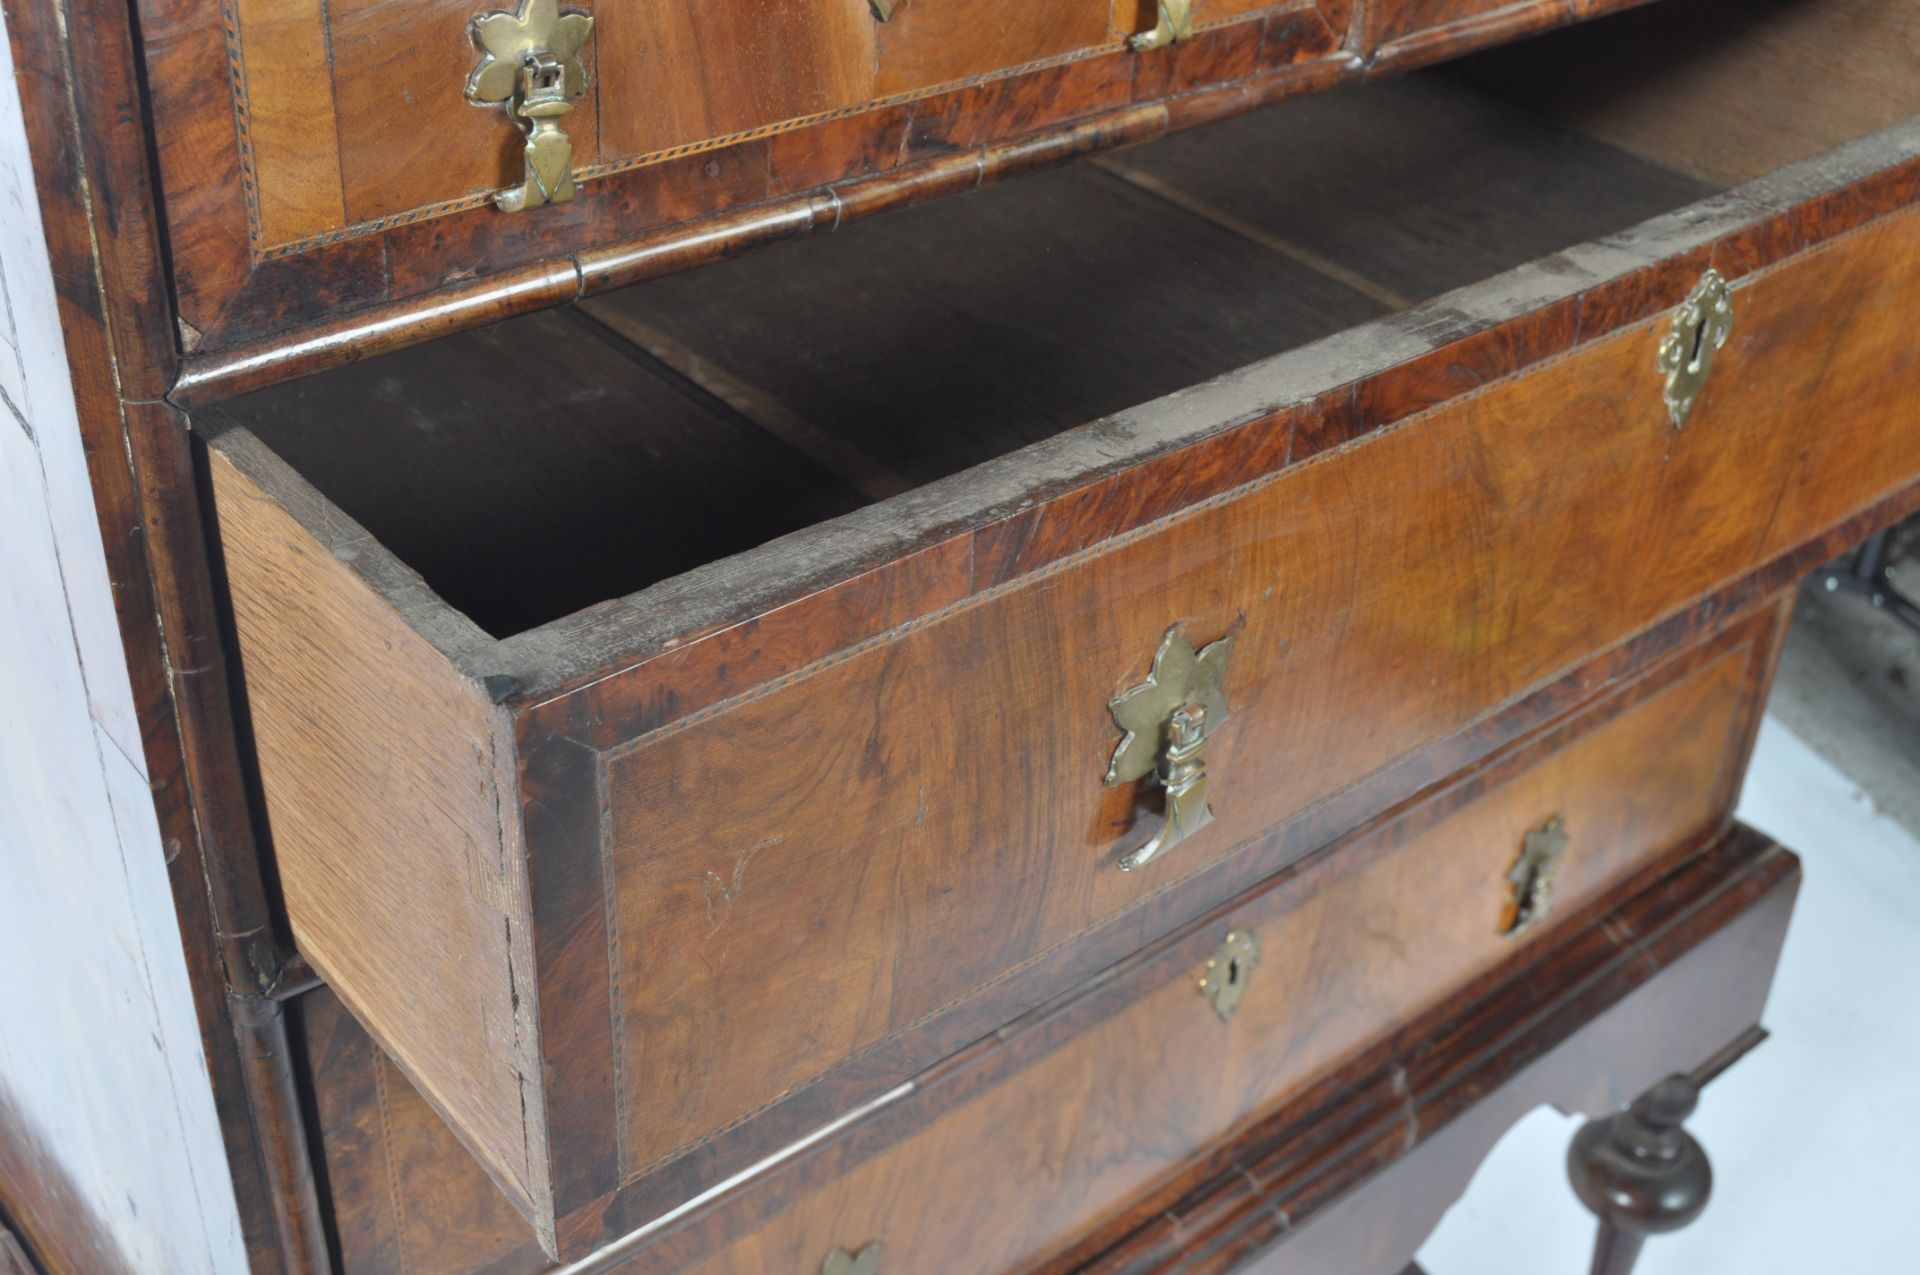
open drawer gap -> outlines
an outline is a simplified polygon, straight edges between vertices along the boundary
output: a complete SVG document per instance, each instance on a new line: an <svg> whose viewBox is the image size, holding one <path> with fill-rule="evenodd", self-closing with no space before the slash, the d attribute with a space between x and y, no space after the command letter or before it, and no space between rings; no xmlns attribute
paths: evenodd
<svg viewBox="0 0 1920 1275"><path fill-rule="evenodd" d="M899 493L1703 197L1710 185L1533 117L1449 77L1428 75L1309 98L1072 169L1028 178L750 257L419 347L246 397L218 415L245 426L486 632L503 638Z"/></svg>

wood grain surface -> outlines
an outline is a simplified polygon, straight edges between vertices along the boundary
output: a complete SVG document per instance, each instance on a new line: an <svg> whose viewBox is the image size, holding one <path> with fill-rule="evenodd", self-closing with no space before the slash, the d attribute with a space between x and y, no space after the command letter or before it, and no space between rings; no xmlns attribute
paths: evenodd
<svg viewBox="0 0 1920 1275"><path fill-rule="evenodd" d="M1656 769L1664 746L1644 738L1674 724L1710 753L1709 726L1685 721L1701 700L1757 693L1749 672L1723 654L1617 715L1574 725L1408 818L1216 913L1069 998L928 1074L920 1092L595 1269L666 1273L698 1261L700 1271L811 1269L813 1250L883 1239L889 1258L933 1254L930 1269L1025 1269L1051 1248L1047 1271L1128 1269L1157 1270L1259 1208L1247 1184L1285 1196L1296 1225L1325 1205L1328 1186L1313 1167L1359 1149L1337 1184L1388 1168L1406 1146L1407 1064L1396 1051L1414 1049L1419 1146L1463 1117L1484 1143L1540 1096L1536 1088L1502 1089L1488 1111L1459 1104L1497 1086L1450 1075L1450 1033L1507 1078L1578 1030L1654 969L1700 967L1684 950L1780 881L1778 860L1746 884L1757 846L1690 856L1663 886L1623 900L1677 861L1653 843L1630 855L1611 845L1581 866L1560 921L1517 945L1493 937L1474 866L1418 868L1415 859L1460 856L1499 878L1496 843L1525 826L1522 810L1591 761L1574 788L1592 794ZM435 1253L448 1272L534 1270L539 1262L500 1201L489 1207L478 1170L376 1047L322 994L304 1012L319 1085L330 1176L342 1205L348 1275L404 1269L402 1246ZM1670 1027L1625 1033L1559 1101L1598 1112L1672 1066L1699 1060L1758 1013L1785 918L1777 906L1734 928L1764 931L1708 975L1668 974L1650 984ZM1265 956L1231 1025L1219 1022L1192 985L1195 971L1229 926L1258 933ZM1488 962L1496 977L1452 984L1415 1014L1430 979L1415 956L1453 948L1409 944L1439 926L1460 929L1462 963ZM1485 1151L1415 1175L1440 1203L1411 1209L1388 1233L1412 1249ZM1665 815L1609 814L1585 846L1616 830L1643 837L1701 801L1698 788ZM1322 1049L1379 1014L1393 1025L1344 1055ZM1417 885L1442 876L1458 885L1459 906L1437 909ZM1364 1252L1384 1241L1370 1228L1315 1221ZM1364 910L1368 924L1336 923L1323 909L1345 899ZM1048 1229L1066 1215L1099 1223L1075 1233ZM1370 1123L1386 1125L1391 1146L1369 1152ZM1402 913L1413 928L1389 936L1380 919ZM1232 1250L1244 1254L1273 1238L1257 1230ZM1208 1128L1232 1131L1201 1146L1184 1139ZM992 1226L955 1231L995 1205ZM1131 1181L1152 1184L1132 1195L1105 1196ZM1525 1045L1489 1049L1488 1033ZM1301 969L1313 971L1313 995L1301 993ZM454 1209L466 1222L458 1234L445 1228ZM1546 972L1557 967L1576 980L1564 987ZM1697 915L1714 896L1718 916Z"/></svg>
<svg viewBox="0 0 1920 1275"><path fill-rule="evenodd" d="M1626 1104L1639 1090L1676 1071L1714 1068L1752 1048L1799 885L1799 861L1763 836L1740 828L1664 880L1673 907L1644 908L1646 894L1600 921L1601 928L1541 963L1573 976L1564 983L1540 967L1449 1021L1418 1023L1210 1159L1211 1179L1184 1173L1116 1219L1125 1239L1072 1252L1041 1269L1105 1275L1136 1271L1255 1275L1324 1271L1391 1272L1419 1248L1501 1135L1538 1105L1599 1118Z"/></svg>
<svg viewBox="0 0 1920 1275"><path fill-rule="evenodd" d="M319 393L299 384L254 397L244 407L247 425L346 514L371 529L446 601L496 636L518 632L625 591L696 567L858 507L866 499L804 453L778 440L576 312L537 314L503 327L459 334L392 359L343 368ZM565 386L546 414L514 409L529 384Z"/></svg>
<svg viewBox="0 0 1920 1275"><path fill-rule="evenodd" d="M228 552L256 558L257 596L309 595L301 609L257 600L240 628L249 687L278 713L275 767L324 775L362 730L394 759L430 757L460 835L405 814L406 856L354 830L393 825L392 761L320 797L300 775L266 782L275 844L284 860L354 865L287 892L296 932L321 935L315 962L409 1070L497 1067L487 1087L426 1080L435 1101L487 1112L468 1136L500 1157L525 1116L513 1078L540 1077L551 1176L556 1244L571 1255L649 1219L962 1044L1087 976L1105 943L1140 945L1215 903L1236 872L1267 874L1315 847L1316 810L1422 756L1560 677L1762 570L1781 576L1859 518L1880 519L1910 498L1919 387L1903 333L1920 259L1901 133L1758 187L1231 376L524 635L495 642L428 593L417 577L238 429L222 437ZM1150 873L1127 876L1111 863L1153 827L1152 795L1099 785L1115 736L1105 709L1176 621L1198 642L1235 632L1231 719L1207 747L1217 822ZM1736 280L1736 332L1686 429L1669 424L1652 358L1672 305L1711 261ZM452 979L495 1013L413 1004L389 975L341 973L325 948L344 944L475 963ZM489 825L526 893L454 890ZM377 685L390 641L417 672L417 702ZM728 1042L718 1065L688 1063L694 1030ZM513 744L474 757L475 732L511 722ZM401 906L426 896L434 914L401 930ZM339 644L314 671L307 632Z"/></svg>
<svg viewBox="0 0 1920 1275"><path fill-rule="evenodd" d="M582 302L584 310L682 369L710 368L837 438L910 486L918 486L1094 419L1375 317L1383 307L1350 288L1095 170L1074 168L938 203L863 227L861 234L818 240Z"/></svg>
<svg viewBox="0 0 1920 1275"><path fill-rule="evenodd" d="M1736 185L1920 111L1920 12L1903 0L1692 0L1600 23L1586 32L1577 57L1560 38L1479 58L1462 71L1477 84L1639 155L1717 183ZM1631 62L1634 91L1622 91L1616 68Z"/></svg>
<svg viewBox="0 0 1920 1275"><path fill-rule="evenodd" d="M541 1271L548 1264L531 1227L383 1049L369 1037L331 991L322 988L300 999L297 1012L316 1121L316 1156L324 1167L340 1270L346 1275L432 1271L450 1275Z"/></svg>
<svg viewBox="0 0 1920 1275"><path fill-rule="evenodd" d="M890 1259L913 1269L990 1273L1024 1268L1062 1237L1080 1235L1186 1158L1331 1065L1396 1029L1516 953L1499 929L1507 879L1525 833L1561 813L1573 838L1556 890L1556 915L1581 924L1588 904L1670 846L1715 825L1750 681L1747 652L1736 650L1448 818L1363 850L1349 846L1185 941L1163 984L979 1102L945 1115L927 1132L821 1191L821 1198L733 1246L712 1270L805 1270L815 1250L882 1239ZM687 931L657 932L666 978L763 959L768 976L724 1002L725 1012L640 1013L631 1018L629 1074L698 1075L712 1091L751 1083L732 1062L753 1059L762 1070L776 1055L739 1041L739 1023L780 1016L794 1003L811 1013L811 1031L789 1030L786 1041L848 1051L859 1024L832 1016L839 1005L898 1003L904 990L880 971L858 989L809 977L800 927L756 926L746 899L725 922L737 937L724 943ZM1231 928L1254 933L1263 953L1231 1025L1222 1025L1194 985L1206 957ZM649 1131L698 1109L699 1089L647 1108ZM946 944L949 961L990 945L986 935L967 935ZM762 886L779 893L796 888L777 866L763 869ZM903 931L934 929L907 916ZM862 894L865 878L839 874Z"/></svg>
<svg viewBox="0 0 1920 1275"><path fill-rule="evenodd" d="M1344 450L971 601L606 753L606 855L628 948L614 1014L627 1022L630 1084L673 1077L692 1087L649 1102L629 1087L629 1155L635 1169L676 1148L666 1130L723 1126L800 1081L1119 911L1254 836L1746 569L1758 532L1783 548L1830 480L1852 489L1805 527L1841 513L1873 486L1845 449L1814 460L1819 444L1782 428L1757 391L1800 350L1811 381L1825 374L1797 342L1771 347L1768 376L1743 380L1734 354L1726 392L1676 435L1646 369L1652 334L1635 330ZM1236 635L1228 692L1235 715L1207 747L1215 825L1144 881L1112 865L1153 823L1131 792L1096 785L1115 740L1106 701L1141 676L1162 632L1179 621L1196 643ZM1897 396L1868 408L1886 433L1852 442L1897 469L1913 403ZM666 1042L726 1037L741 1064L736 1088L715 1067L689 1068ZM1869 251L1862 278L1834 281L1836 309L1852 305L1886 257ZM1766 318L1759 287L1744 298L1757 342L1794 321ZM1876 366L1894 366L1903 337L1879 324ZM748 950L777 952L778 990ZM1777 494L1806 481L1805 463L1831 475L1781 501ZM707 793L726 793L730 817L712 818Z"/></svg>
<svg viewBox="0 0 1920 1275"><path fill-rule="evenodd" d="M1415 78L1322 96L1129 151L1097 169L1039 175L824 238L590 299L580 307L695 378L715 378L835 436L879 468L917 485L1251 362L1701 198L1710 189L1444 81Z"/></svg>
<svg viewBox="0 0 1920 1275"><path fill-rule="evenodd" d="M1098 162L1154 191L1176 191L1185 200L1286 245L1309 262L1333 262L1410 305L1705 198L1716 186L1678 173L1659 158L1640 159L1539 113L1506 104L1490 91L1464 92L1458 80L1424 74L1339 90L1169 137Z"/></svg>
<svg viewBox="0 0 1920 1275"><path fill-rule="evenodd" d="M270 499L216 454L210 462L216 514L224 530L224 566L247 689L247 705L281 887L289 901L289 920L302 953L362 1016L390 1027L389 1044L511 1195L549 1228L543 1087L535 1059L533 1007L515 988L532 984L523 856L517 841L518 821L501 818L514 792L505 717L478 687L448 676L442 655Z"/></svg>

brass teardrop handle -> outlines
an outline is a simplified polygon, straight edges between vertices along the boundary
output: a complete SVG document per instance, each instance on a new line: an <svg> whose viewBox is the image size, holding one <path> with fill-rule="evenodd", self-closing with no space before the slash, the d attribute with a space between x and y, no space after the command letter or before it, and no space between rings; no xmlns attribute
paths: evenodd
<svg viewBox="0 0 1920 1275"><path fill-rule="evenodd" d="M1144 52L1188 41L1193 35L1191 0L1158 0L1157 10L1158 18L1156 26L1150 31L1129 37L1129 47L1136 52Z"/></svg>
<svg viewBox="0 0 1920 1275"><path fill-rule="evenodd" d="M1234 638L1228 634L1197 652L1176 627L1169 629L1155 655L1147 680L1113 697L1108 708L1123 734L1110 762L1106 778L1108 787L1150 778L1165 791L1165 816L1160 828L1147 843L1119 858L1119 868L1129 872L1145 865L1210 823L1213 817L1207 795L1207 774L1201 752L1209 737L1229 716L1222 686Z"/></svg>

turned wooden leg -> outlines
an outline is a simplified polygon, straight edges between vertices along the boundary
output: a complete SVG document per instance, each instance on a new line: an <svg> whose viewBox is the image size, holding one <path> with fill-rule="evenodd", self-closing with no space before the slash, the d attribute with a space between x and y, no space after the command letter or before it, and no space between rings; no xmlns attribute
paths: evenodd
<svg viewBox="0 0 1920 1275"><path fill-rule="evenodd" d="M1574 1138L1567 1161L1575 1193L1601 1221L1590 1275L1629 1275L1647 1236L1675 1231L1691 1223L1705 1208L1712 1186L1711 1169L1703 1149L1681 1125L1696 1107L1699 1089L1694 1080L1682 1074L1665 1078L1635 1100L1628 1110L1586 1124Z"/></svg>

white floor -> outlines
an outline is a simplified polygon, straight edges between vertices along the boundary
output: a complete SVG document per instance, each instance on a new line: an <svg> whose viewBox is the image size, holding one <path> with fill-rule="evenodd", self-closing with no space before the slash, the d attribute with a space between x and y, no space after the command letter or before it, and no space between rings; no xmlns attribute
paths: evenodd
<svg viewBox="0 0 1920 1275"><path fill-rule="evenodd" d="M1920 929L1920 840L1880 813L1854 783L1771 717L1763 730L1739 815L1802 854L1806 875L1766 1016L1774 1037L1709 1087L1691 1124L1717 1170L1714 1198L1703 1218L1686 1231L1650 1243L1635 1275L1874 1275L1920 1271ZM1576 1122L1545 1109L1533 1113L1505 1138L1419 1256L1429 1275L1585 1275L1592 1224L1565 1184L1563 1159Z"/></svg>

